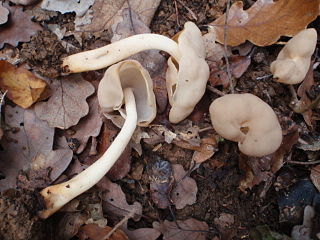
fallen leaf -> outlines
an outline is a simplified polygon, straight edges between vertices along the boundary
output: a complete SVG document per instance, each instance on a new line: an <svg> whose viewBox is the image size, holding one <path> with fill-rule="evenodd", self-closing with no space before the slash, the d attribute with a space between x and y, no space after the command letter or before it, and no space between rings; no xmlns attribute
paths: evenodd
<svg viewBox="0 0 320 240"><path fill-rule="evenodd" d="M80 145L76 151L77 154L80 154L84 149L85 148L90 137L96 137L99 135L103 123L98 102L97 96L96 94L94 95L89 97L88 99L89 111L88 115L84 117L80 120L78 124L71 128L76 132L72 135L72 137L77 139L80 141Z"/></svg>
<svg viewBox="0 0 320 240"><path fill-rule="evenodd" d="M77 17L78 16L83 16L94 2L96 0L71 0L67 1L63 0L43 0L41 4L41 8L46 10L53 11L57 11L63 14L71 12L75 12Z"/></svg>
<svg viewBox="0 0 320 240"><path fill-rule="evenodd" d="M47 121L50 127L56 127L62 129L67 129L72 126L77 124L81 118L87 115L89 111L88 103L87 105L86 98L94 93L94 88L92 84L82 79L81 75L78 74L74 74L69 76L61 78L60 80L53 80L50 86L52 90L52 95L47 102L40 102L35 105L35 111L38 117L43 120Z"/></svg>
<svg viewBox="0 0 320 240"><path fill-rule="evenodd" d="M71 213L65 213L57 225L55 232L55 235L57 239L62 240L68 240L73 238L78 232L81 227L85 222L85 217L82 213L78 212L73 212Z"/></svg>
<svg viewBox="0 0 320 240"><path fill-rule="evenodd" d="M195 219L191 218L188 219L183 221L181 220L177 220L177 222L171 222L166 220L162 223L156 222L153 223L153 228L158 230L159 231L163 234L163 239L166 240L205 240L207 235L206 231L210 230L207 224L207 223L199 221Z"/></svg>
<svg viewBox="0 0 320 240"><path fill-rule="evenodd" d="M248 10L243 10L243 1L236 1L229 9L229 17L227 27L227 45L234 46L239 45L247 40L258 46L267 46L274 43L282 36L292 36L294 35L304 28L318 16L319 12L319 0L306 0L302 1L298 0L280 0L276 1L270 0L257 0ZM215 28L217 36L217 41L223 44L224 42L224 36L225 14L211 23Z"/></svg>
<svg viewBox="0 0 320 240"><path fill-rule="evenodd" d="M7 178L0 180L0 189L2 190L10 188L15 188L17 175L20 170L28 170L28 169L36 171L43 169L51 168L50 177L51 181L54 181L68 166L72 158L73 152L66 146L66 142L63 137L54 150L53 149L54 129L49 127L45 121L40 120L37 118L33 109L27 109L25 110L17 106L13 107L7 105L5 109L5 122L8 126L8 130L1 141L2 150L0 156L0 168Z"/></svg>
<svg viewBox="0 0 320 240"><path fill-rule="evenodd" d="M29 71L21 67L17 68L13 65L6 61L0 59L0 87L2 92L8 91L6 96L15 103L23 108L27 108L37 101L38 101L42 94L44 94L47 89L47 85L45 81L35 76Z"/></svg>
<svg viewBox="0 0 320 240"><path fill-rule="evenodd" d="M126 228L122 228L122 229L126 234L129 238L131 240L154 240L158 239L158 238L161 234L158 230L151 228L141 228L134 230L129 230Z"/></svg>
<svg viewBox="0 0 320 240"><path fill-rule="evenodd" d="M102 195L103 205L103 211L113 216L119 216L123 217L128 215L130 213L134 213L133 220L137 221L140 220L142 212L142 205L138 202L134 202L131 206L127 203L125 195L120 186L116 184L111 182L108 178L104 178L98 183L98 187L99 187L104 191Z"/></svg>
<svg viewBox="0 0 320 240"><path fill-rule="evenodd" d="M226 66L224 63L220 62L212 62L209 64L210 70L210 75L209 80L213 87L214 86L223 85L224 89L225 88L229 86L229 82L228 77ZM233 77L237 79L241 77L245 72L250 65L251 63L251 59L250 57L242 56L233 56L229 58L229 63L230 71Z"/></svg>
<svg viewBox="0 0 320 240"><path fill-rule="evenodd" d="M16 48L19 42L26 42L30 41L31 36L35 35L38 31L43 30L41 26L31 21L31 17L22 11L22 7L14 6L8 6L7 4L3 5L9 10L10 14L10 19L8 23L0 27L0 49L3 47L5 43L9 44Z"/></svg>
<svg viewBox="0 0 320 240"><path fill-rule="evenodd" d="M174 180L173 175L173 171L171 163L167 161L163 160L157 155L153 156L146 156L147 168L147 173L150 183L150 187L151 197L156 206L161 209L165 209L172 204L170 200L169 196L173 186Z"/></svg>
<svg viewBox="0 0 320 240"><path fill-rule="evenodd" d="M172 165L174 180L175 178L176 185L172 190L171 195L171 199L173 203L176 207L178 209L183 209L185 206L194 204L196 201L196 197L198 189L197 186L196 181L192 178L188 177L186 172L180 164L173 164L175 165Z"/></svg>
<svg viewBox="0 0 320 240"><path fill-rule="evenodd" d="M219 217L214 218L214 223L217 227L220 233L222 239L227 240L232 240L236 235L236 229L232 227L234 223L234 215L222 212Z"/></svg>
<svg viewBox="0 0 320 240"><path fill-rule="evenodd" d="M104 30L110 28L114 24L118 23L121 15L123 10L129 8L134 12L139 15L140 19L148 26L150 25L152 19L157 8L160 3L160 0L151 0L147 1L139 0L132 0L129 2L125 0L113 0L109 1L99 0L95 0L94 4L91 12L87 12L86 15L90 15L92 19L91 23L83 26L79 26L76 30L86 31L90 31L94 32ZM121 16L120 20L121 22Z"/></svg>
<svg viewBox="0 0 320 240"><path fill-rule="evenodd" d="M209 32L203 35L202 37L204 42L206 53L206 60L214 62L219 61L223 58L225 53L224 46L218 43L216 43L216 34L214 30L210 28L209 27Z"/></svg>
<svg viewBox="0 0 320 240"><path fill-rule="evenodd" d="M77 238L78 236L80 240L88 240L86 239L95 240L102 240L112 229L112 227L107 226L103 228L102 228L95 224L89 224L82 226L77 234ZM123 231L119 229L118 229L107 239L112 240L129 240L129 239Z"/></svg>
<svg viewBox="0 0 320 240"><path fill-rule="evenodd" d="M0 1L0 25L6 23L8 20L9 10L3 6L2 5L2 1Z"/></svg>
<svg viewBox="0 0 320 240"><path fill-rule="evenodd" d="M107 224L107 220L104 216L103 212L102 203L96 203L94 204L88 204L88 205L85 211L89 213L89 219L87 219L85 223L88 224L97 224L100 228L104 228Z"/></svg>
<svg viewBox="0 0 320 240"><path fill-rule="evenodd" d="M299 107L303 109L307 109L306 111L302 112L303 117L306 123L312 128L314 127L315 122L312 118L313 112L311 108L308 109L312 101L311 100L308 95L308 93L315 84L314 80L313 65L314 61L311 61L311 63L308 71L305 78L298 88L297 95L301 98L299 101Z"/></svg>
<svg viewBox="0 0 320 240"><path fill-rule="evenodd" d="M311 169L310 178L312 181L312 182L318 190L319 192L320 190L320 165L318 165L316 166Z"/></svg>

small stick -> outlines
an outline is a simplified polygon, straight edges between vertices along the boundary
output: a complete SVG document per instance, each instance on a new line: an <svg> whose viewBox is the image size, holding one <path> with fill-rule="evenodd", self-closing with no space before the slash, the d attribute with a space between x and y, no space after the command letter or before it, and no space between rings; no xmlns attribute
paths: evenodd
<svg viewBox="0 0 320 240"><path fill-rule="evenodd" d="M124 218L115 225L106 235L101 238L101 240L109 239L114 232L129 219L133 217L134 213L133 212L129 212L129 214L125 216L124 217Z"/></svg>
<svg viewBox="0 0 320 240"><path fill-rule="evenodd" d="M177 4L176 0L174 0L176 15L176 21L179 28L180 26L179 17L179 13Z"/></svg>
<svg viewBox="0 0 320 240"><path fill-rule="evenodd" d="M234 87L232 79L231 71L230 70L230 66L227 54L227 36L228 24L228 20L230 5L230 0L227 1L227 6L225 18L224 31L224 56L226 63L227 70L227 74L230 85L230 90L233 95L234 92Z"/></svg>
<svg viewBox="0 0 320 240"><path fill-rule="evenodd" d="M207 85L206 88L212 92L220 96L224 96L226 94L221 91L209 85Z"/></svg>
<svg viewBox="0 0 320 240"><path fill-rule="evenodd" d="M186 8L186 9L191 15L195 21L197 21L197 17L195 13L188 7L180 0L176 0L185 8Z"/></svg>
<svg viewBox="0 0 320 240"><path fill-rule="evenodd" d="M319 164L320 162L320 160L318 160L307 162L294 161L290 160L291 161L287 161L285 162L291 164L304 165L308 165Z"/></svg>

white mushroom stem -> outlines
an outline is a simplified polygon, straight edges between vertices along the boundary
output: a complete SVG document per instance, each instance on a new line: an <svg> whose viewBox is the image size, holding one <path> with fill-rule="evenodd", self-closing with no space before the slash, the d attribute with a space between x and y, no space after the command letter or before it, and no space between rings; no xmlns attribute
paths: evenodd
<svg viewBox="0 0 320 240"><path fill-rule="evenodd" d="M46 218L50 216L74 198L86 191L99 182L104 175L108 172L123 152L129 142L137 124L137 115L135 99L133 92L131 88L126 88L124 91L125 105L127 117L121 130L110 146L100 159L99 159L85 170L73 178L66 182L45 188L40 193L43 197L47 208L38 214L42 218Z"/></svg>
<svg viewBox="0 0 320 240"><path fill-rule="evenodd" d="M99 69L104 68L122 60L135 54L145 50L156 49L164 51L168 53L179 62L180 56L178 45L174 40L167 37L161 35L155 34L139 34L115 42L106 46L96 49L72 55L65 58L64 57L62 66L67 68L68 71L73 72L81 72L95 70Z"/></svg>

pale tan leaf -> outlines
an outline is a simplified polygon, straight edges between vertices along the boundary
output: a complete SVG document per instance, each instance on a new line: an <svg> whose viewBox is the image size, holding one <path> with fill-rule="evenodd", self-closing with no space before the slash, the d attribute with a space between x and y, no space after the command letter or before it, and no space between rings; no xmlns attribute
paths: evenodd
<svg viewBox="0 0 320 240"><path fill-rule="evenodd" d="M243 10L243 2L239 1L235 2L230 8L229 14L227 36L227 45L236 46L248 40L259 46L267 46L274 43L282 36L292 36L294 35L304 28L318 16L319 10L319 0L280 0L276 1L270 0L258 0L247 10ZM216 20L211 24L215 27L217 35L217 41L224 44L224 34L225 14Z"/></svg>
<svg viewBox="0 0 320 240"><path fill-rule="evenodd" d="M53 80L51 86L53 93L49 100L46 102L40 102L35 105L35 111L38 117L43 120L47 121L50 127L56 127L62 129L67 129L72 126L77 124L81 118L87 115L89 111L88 105L86 101L86 98L94 93L94 88L92 84L82 79L81 75L75 75L75 74L63 78L59 80Z"/></svg>

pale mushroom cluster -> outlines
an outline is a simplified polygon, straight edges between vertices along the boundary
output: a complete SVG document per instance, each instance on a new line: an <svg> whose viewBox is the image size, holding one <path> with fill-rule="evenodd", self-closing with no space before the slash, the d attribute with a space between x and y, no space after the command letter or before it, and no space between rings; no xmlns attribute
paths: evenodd
<svg viewBox="0 0 320 240"><path fill-rule="evenodd" d="M113 43L101 48L72 55L63 60L63 67L70 73L101 69L110 66L106 71L98 87L98 98L101 109L104 113L118 111L125 119L124 125L114 141L101 158L75 177L63 183L47 187L40 192L45 201L46 208L38 214L43 218L47 218L71 200L96 184L110 169L120 156L129 142L137 125L145 127L151 123L156 115L156 101L154 93L152 80L147 70L143 68L139 62L134 60L123 60L141 51L152 49L159 49L170 54L166 76L167 91L171 108L169 115L170 122L177 123L185 119L191 112L204 94L209 75L209 68L205 59L206 53L201 32L193 22L186 22L183 30L172 39L156 34L143 34L135 35ZM261 157L273 153L278 149L282 141L282 131L276 115L271 107L259 98L251 94L229 94L214 100L209 109L212 123L216 132L224 138L233 141L238 142L239 150L248 156ZM290 83L297 83L306 73L312 52L306 45L315 46L316 33L311 28L303 31L289 41L285 48L281 51L276 61L271 64L271 71L282 83L284 79L289 79ZM291 76L293 71L298 71L295 76ZM285 70L283 66L289 67Z"/></svg>

